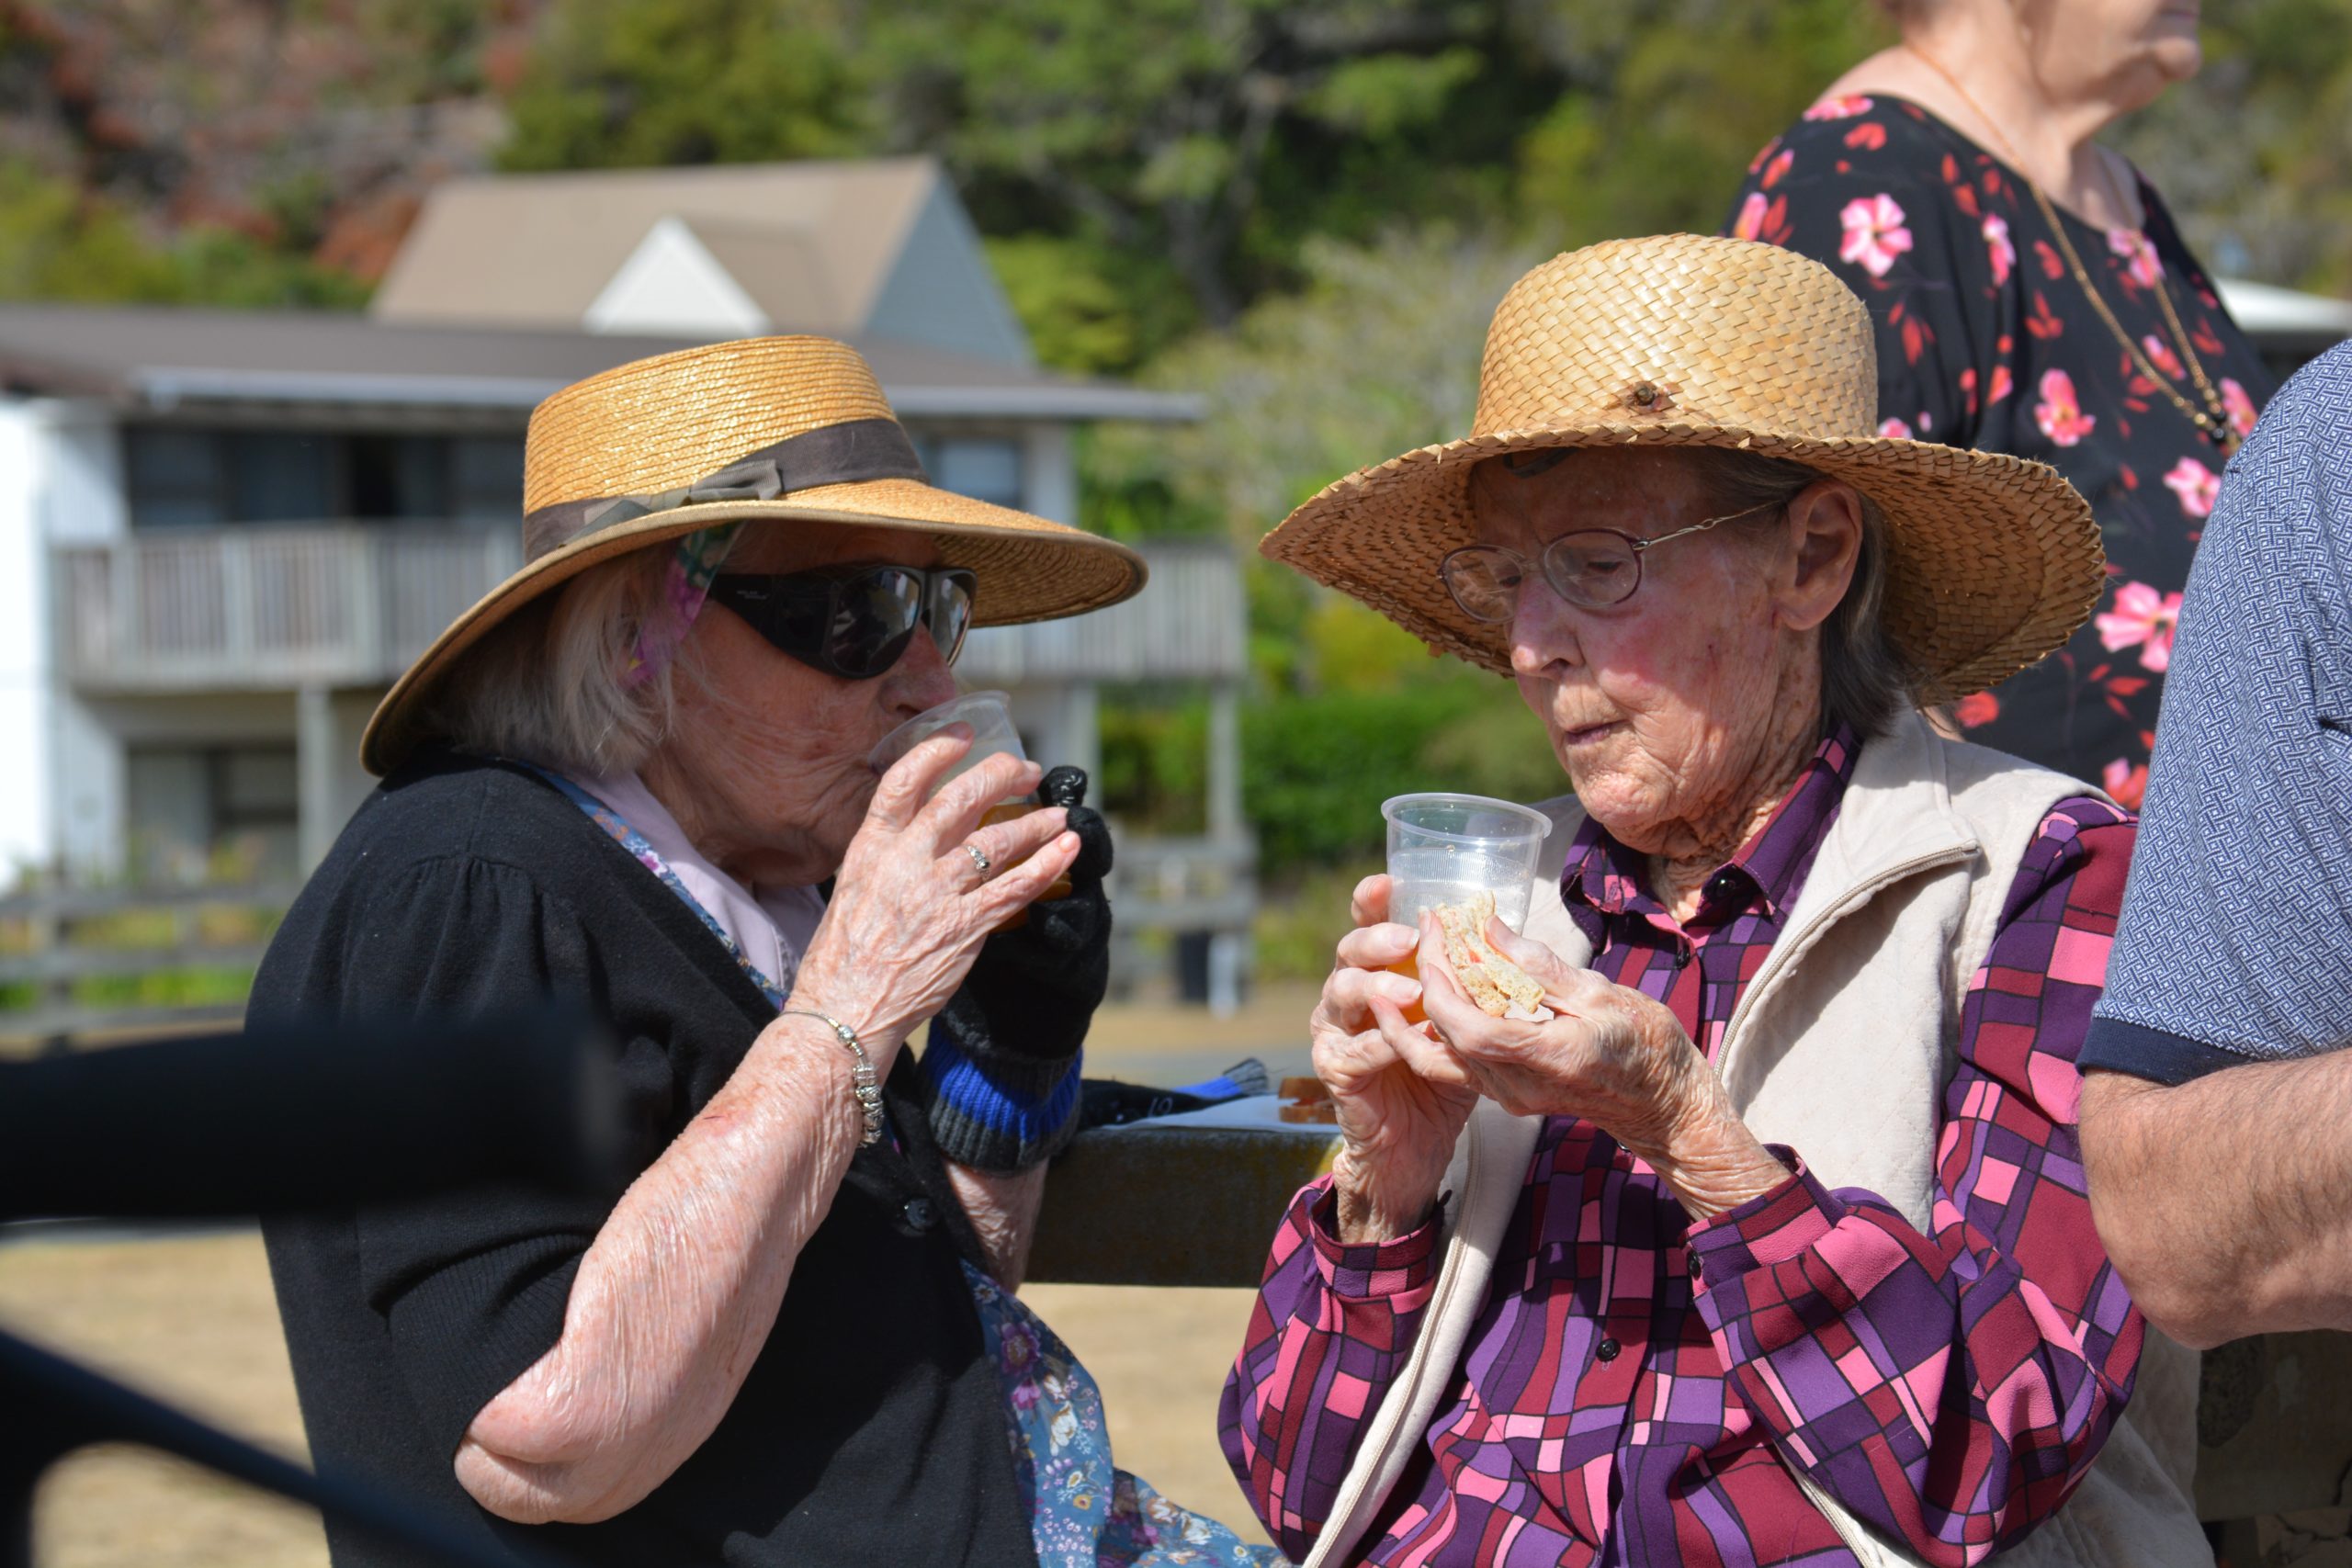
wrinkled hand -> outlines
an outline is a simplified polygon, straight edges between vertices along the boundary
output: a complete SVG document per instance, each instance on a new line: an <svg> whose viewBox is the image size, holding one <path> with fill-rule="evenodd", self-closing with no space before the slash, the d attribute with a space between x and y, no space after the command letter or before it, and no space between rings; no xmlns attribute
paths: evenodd
<svg viewBox="0 0 2352 1568"><path fill-rule="evenodd" d="M1391 879L1377 874L1358 884L1351 910L1357 928L1338 943L1337 961L1310 1022L1314 1070L1334 1100L1343 1147L1333 1167L1339 1235L1349 1243L1392 1240L1426 1223L1454 1147L1478 1096L1460 1065L1420 1026L1407 1023L1399 1009L1419 1003L1422 989L1412 978L1386 971L1414 954L1417 938L1411 928L1388 922Z"/></svg>
<svg viewBox="0 0 2352 1568"><path fill-rule="evenodd" d="M1113 863L1113 843L1103 817L1082 804L1089 779L1083 770L1064 766L1046 773L1039 790L1049 809L1059 809L1080 847L1067 869L1072 890L1065 897L1033 903L1023 924L989 936L961 988L949 1000L933 1025L977 1061L996 1050L1036 1061L1065 1060L1077 1055L1107 987L1111 912L1103 884Z"/></svg>
<svg viewBox="0 0 2352 1568"><path fill-rule="evenodd" d="M1489 922L1487 940L1542 986L1554 1018L1544 1022L1492 1018L1469 999L1453 973L1437 920L1425 914L1419 935L1419 963L1429 1026L1469 1085L1516 1115L1574 1115L1592 1122L1659 1172L1695 1216L1702 1218L1773 1190L1790 1174L1741 1122L1714 1073L1668 1009L1652 998L1566 963L1540 942L1516 935L1498 919Z"/></svg>
<svg viewBox="0 0 2352 1568"><path fill-rule="evenodd" d="M979 820L989 806L1035 789L1040 774L1035 763L994 756L925 798L937 778L970 750L971 731L955 725L918 745L881 778L863 825L850 844L824 916L803 959L789 1006L825 1011L858 1031L878 1072L887 1075L890 1060L915 1026L936 1013L963 981L987 937L1071 867L1081 848L1062 807L1050 807L983 829ZM977 846L994 869L983 875L966 845Z"/></svg>

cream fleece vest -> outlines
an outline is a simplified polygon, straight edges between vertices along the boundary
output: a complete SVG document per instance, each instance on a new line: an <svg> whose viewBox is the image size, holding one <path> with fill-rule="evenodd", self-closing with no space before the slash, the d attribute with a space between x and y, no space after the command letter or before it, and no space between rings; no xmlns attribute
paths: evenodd
<svg viewBox="0 0 2352 1568"><path fill-rule="evenodd" d="M1783 931L1734 1015L1715 1065L1747 1125L1761 1140L1792 1146L1824 1185L1871 1190L1929 1235L1943 1090L1954 1073L1962 1003L1994 937L2006 897L2040 823L2057 801L2098 790L1998 753L1944 739L1907 715L1888 736L1864 744L1844 799ZM1461 1383L1460 1360L1541 1128L1540 1118L1515 1118L1482 1100L1454 1153L1440 1275L1412 1353L1369 1426L1306 1568L1348 1561L1444 1400ZM2058 1513L2001 1560L2024 1568L2211 1568L2190 1498L2199 1358L2149 1330L2130 1405L2080 1488ZM1558 900L1557 875L1582 814L1566 798L1542 807L1555 821L1527 931L1576 964L1589 964L1590 947ZM1800 1468L1791 1472L1867 1568L1917 1563L1905 1548L1873 1532Z"/></svg>

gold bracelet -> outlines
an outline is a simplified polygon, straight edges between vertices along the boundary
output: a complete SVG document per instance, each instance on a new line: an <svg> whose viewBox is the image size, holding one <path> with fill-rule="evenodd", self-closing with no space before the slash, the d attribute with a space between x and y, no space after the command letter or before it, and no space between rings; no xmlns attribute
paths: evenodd
<svg viewBox="0 0 2352 1568"><path fill-rule="evenodd" d="M883 1122L883 1096L874 1067L856 1033L850 1027L828 1014L811 1010L782 1009L779 1015L813 1018L827 1024L854 1056L853 1092L860 1107L864 1126L861 1146L871 1146L881 1140Z"/></svg>

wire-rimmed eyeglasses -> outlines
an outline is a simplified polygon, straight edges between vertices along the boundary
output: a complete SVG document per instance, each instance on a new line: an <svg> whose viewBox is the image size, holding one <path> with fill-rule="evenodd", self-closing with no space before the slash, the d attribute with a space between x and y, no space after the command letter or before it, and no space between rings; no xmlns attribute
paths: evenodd
<svg viewBox="0 0 2352 1568"><path fill-rule="evenodd" d="M1584 608L1601 609L1626 603L1641 587L1643 554L1660 545L1710 529L1782 503L1770 502L1707 519L1655 537L1639 538L1611 528L1581 529L1564 534L1544 546L1537 563L1547 584L1566 602ZM1509 621L1514 615L1519 592L1530 574L1531 562L1521 553L1500 545L1472 545L1451 551L1440 563L1440 575L1455 604L1474 620L1490 624Z"/></svg>

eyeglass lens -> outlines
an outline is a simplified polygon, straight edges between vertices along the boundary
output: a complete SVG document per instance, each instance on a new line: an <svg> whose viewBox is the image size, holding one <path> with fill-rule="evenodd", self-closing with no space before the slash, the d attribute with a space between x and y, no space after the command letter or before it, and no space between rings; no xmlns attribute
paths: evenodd
<svg viewBox="0 0 2352 1568"><path fill-rule="evenodd" d="M922 591L922 579L901 569L881 568L839 582L833 596L832 615L827 630L827 649L835 666L846 674L859 679L882 672L897 661L921 616Z"/></svg>
<svg viewBox="0 0 2352 1568"><path fill-rule="evenodd" d="M839 671L853 678L867 678L888 671L902 656L919 621L926 625L944 662L954 662L970 622L974 583L971 574L953 568L927 572L881 566L839 582L827 642L831 663Z"/></svg>
<svg viewBox="0 0 2352 1568"><path fill-rule="evenodd" d="M1624 602L1634 592L1639 581L1639 558L1627 538L1609 531L1582 531L1563 536L1544 547L1542 562L1545 579L1564 600L1588 608L1602 608ZM1475 546L1454 551L1442 565L1442 573L1449 592L1464 613L1482 622L1507 622L1515 612L1518 595L1527 574L1527 562L1517 553L1500 547Z"/></svg>

